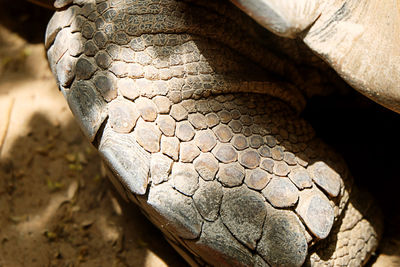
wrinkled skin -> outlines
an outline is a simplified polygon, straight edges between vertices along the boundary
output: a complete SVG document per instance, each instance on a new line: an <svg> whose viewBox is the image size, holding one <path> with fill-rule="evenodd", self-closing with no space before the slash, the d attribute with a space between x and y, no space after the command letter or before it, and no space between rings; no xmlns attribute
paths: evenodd
<svg viewBox="0 0 400 267"><path fill-rule="evenodd" d="M326 70L326 66L304 51L295 41L287 43L273 36L229 3L202 1L100 1L57 1L59 9L49 23L46 34L46 47L49 61L60 88L86 136L99 150L110 170L110 178L123 197L139 205L143 211L191 265L250 266L363 265L376 248L382 230L379 213L370 198L353 187L351 177L342 159L316 137L312 128L299 115L306 102L306 96L324 92L326 82L332 87L336 86L329 75L319 75L315 68Z"/></svg>

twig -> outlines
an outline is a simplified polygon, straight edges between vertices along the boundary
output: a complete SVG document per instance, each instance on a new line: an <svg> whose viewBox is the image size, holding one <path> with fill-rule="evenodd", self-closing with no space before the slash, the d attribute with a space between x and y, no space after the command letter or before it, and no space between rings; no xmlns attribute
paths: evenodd
<svg viewBox="0 0 400 267"><path fill-rule="evenodd" d="M55 1L47 0L27 0L27 1L39 6L52 10L55 10L54 5L53 7L53 2Z"/></svg>
<svg viewBox="0 0 400 267"><path fill-rule="evenodd" d="M4 116L3 126L0 127L0 157L4 145L8 130L13 107L15 100L16 99L12 98L6 103L5 108L5 112Z"/></svg>

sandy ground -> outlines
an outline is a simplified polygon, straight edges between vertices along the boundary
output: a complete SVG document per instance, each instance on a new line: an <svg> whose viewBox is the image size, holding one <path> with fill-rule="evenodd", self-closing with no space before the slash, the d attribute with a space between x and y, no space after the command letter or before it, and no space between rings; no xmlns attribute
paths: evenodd
<svg viewBox="0 0 400 267"><path fill-rule="evenodd" d="M55 83L46 61L43 47L41 43L43 29L34 25L27 32L19 22L29 22L36 13L25 7L25 13L17 10L18 17L0 15L0 267L17 266L187 266L162 237L160 233L147 221L136 207L124 203L115 192L103 173L98 155L82 135ZM369 262L370 267L400 266L400 212L398 196L398 159L386 151L400 149L400 142L384 144L382 137L359 137L359 133L354 133L356 141L348 140L349 132L344 132L343 142L340 138L340 131L334 136L338 147L348 148L350 143L371 146L362 153L366 159L372 155L383 159L375 164L351 162L361 151L356 147L357 154L343 151L350 166L361 165L358 177L372 176L361 182L378 199L385 216L385 235L376 256ZM386 131L393 140L400 135L398 127L394 130L383 128L379 132ZM375 172L382 176L377 185ZM396 117L389 123L400 122L400 118ZM341 115L336 113L330 119L335 120ZM363 167L372 165L373 171Z"/></svg>

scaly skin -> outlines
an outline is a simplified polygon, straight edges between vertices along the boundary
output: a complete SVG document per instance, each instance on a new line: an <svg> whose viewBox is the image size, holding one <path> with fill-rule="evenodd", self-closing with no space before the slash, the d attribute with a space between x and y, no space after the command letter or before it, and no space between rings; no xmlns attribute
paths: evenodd
<svg viewBox="0 0 400 267"><path fill-rule="evenodd" d="M293 64L269 51L257 37L261 33L252 30L257 25L231 5L224 2L210 3L206 1L101 1L67 1L51 20L46 33L46 45L49 61L60 88L87 137L99 150L112 172L111 179L123 197L139 205L152 222L163 232L171 244L193 265L248 266L363 265L376 248L381 228L379 216L374 213L373 204L363 209L358 203L359 194L352 190L352 180L343 161L316 137L311 127L297 114L305 104L306 83Z"/></svg>

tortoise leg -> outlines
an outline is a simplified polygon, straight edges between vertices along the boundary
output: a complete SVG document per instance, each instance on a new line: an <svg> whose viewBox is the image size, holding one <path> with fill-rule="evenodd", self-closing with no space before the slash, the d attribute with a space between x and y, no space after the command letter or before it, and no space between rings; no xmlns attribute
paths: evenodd
<svg viewBox="0 0 400 267"><path fill-rule="evenodd" d="M193 265L250 266L301 266L306 260L308 253L312 253L308 261L313 266L343 251L340 245L335 251L324 248L321 239L336 248L333 240L346 234L347 220L354 218L352 196L349 201L352 181L341 158L314 136L313 129L297 115L304 103L301 92L288 81L277 80L278 73L295 76L285 60L278 59L240 29L253 25L245 16L222 3L209 5L203 1L190 2L160 1L73 1L70 5L57 12L49 24L46 35L49 62L70 107L88 138L98 149L114 175L113 181L123 196L139 205L143 211L174 245ZM360 239L378 235L379 227L372 221L364 220ZM365 259L375 250L376 241L368 246L361 246L356 258ZM344 251L358 248L358 246L345 246ZM318 260L319 253L319 245L325 256ZM354 209L364 216L363 210Z"/></svg>

